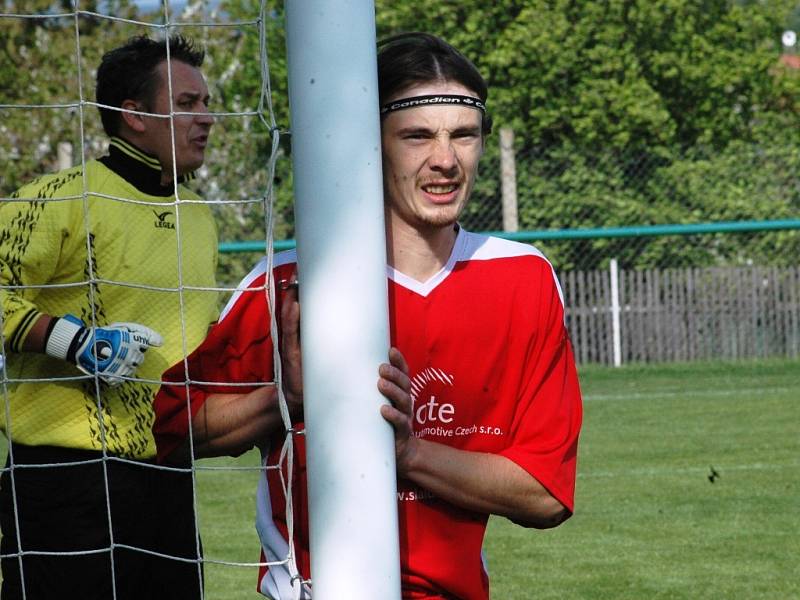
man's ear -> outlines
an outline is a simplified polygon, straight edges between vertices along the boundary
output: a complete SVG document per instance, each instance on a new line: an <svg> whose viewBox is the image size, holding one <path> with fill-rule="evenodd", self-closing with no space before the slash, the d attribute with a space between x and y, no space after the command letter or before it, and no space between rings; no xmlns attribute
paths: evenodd
<svg viewBox="0 0 800 600"><path fill-rule="evenodd" d="M136 132L144 132L146 128L143 115L133 113L124 111L140 111L144 109L134 100L126 100L121 103L121 108L125 110L121 113L123 123L129 128Z"/></svg>

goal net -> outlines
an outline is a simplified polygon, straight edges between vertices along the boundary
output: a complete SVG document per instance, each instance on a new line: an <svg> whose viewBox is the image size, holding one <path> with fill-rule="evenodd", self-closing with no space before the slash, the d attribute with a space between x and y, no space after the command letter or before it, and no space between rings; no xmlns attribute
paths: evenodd
<svg viewBox="0 0 800 600"><path fill-rule="evenodd" d="M219 311L234 293L265 294L270 307L274 301L274 283L268 277L265 285L242 288L239 283L266 250L267 273L271 273L273 240L293 237L290 171L286 157L287 101L273 108L270 69L274 70L275 94L286 95L285 46L281 5L263 0L71 0L1 0L0 5L0 90L0 163L4 164L0 188L0 202L41 207L47 203L78 202L83 208L82 242L91 251L94 235L87 170L89 163L107 153L109 141L102 128L94 92L96 70L103 53L140 34L159 40L178 34L192 39L207 52L202 68L211 96L210 110L215 120L202 166L188 185L198 196L186 196L176 183L168 201L151 206L153 223L170 231L172 243L151 250L153 269L172 251L177 269L170 285L150 285L139 277L110 276L90 259L82 273L22 281L11 266L2 281L0 296L20 296L33 303L55 290L77 290L92 297L132 293L168 296L177 335L164 340L170 356L187 357L200 341L191 335L190 305L199 297L213 297ZM199 580L205 579L205 598L237 598L255 587L257 566L279 566L296 574L292 529L293 432L281 393L282 415L287 430L280 464L262 464L255 450L237 459L192 460L184 470L191 478L194 495L198 556L202 541L202 557L193 561ZM91 397L81 417L90 423L106 477L111 464L129 462L131 455L112 427L116 414L129 408L123 396L116 405L108 399L105 386L70 367L58 372L41 372L31 379L20 366L20 356L10 351L12 340L4 339L0 362L0 394L6 440L23 430L15 395L27 385L45 400L59 393L60 386L80 386ZM205 251L209 240L192 239L192 231L182 231L181 211L198 203L211 208L220 241L263 240L264 250L246 253L220 253L215 284L198 284L185 266L188 253ZM266 469L282 472L290 541L283 556L270 555L265 563L256 562L259 541L253 527L255 490ZM15 194L18 189L38 177L70 168L83 183L75 194L36 198ZM15 560L25 589L29 584L25 557L47 554L38 548L20 545L2 557L6 565ZM10 483L11 505L20 508L14 481L30 466L15 460L14 446L8 443L8 461L2 472ZM86 320L88 325L137 320L124 314L103 314L94 304ZM160 383L157 374L139 371L137 382L125 382L148 390L147 403ZM126 543L112 538L109 546L64 551L64 555L113 553ZM110 193L102 201L139 207L146 202ZM143 412L138 433L144 441L149 435L153 412ZM175 117L184 109L172 105L168 121L175 152ZM43 463L34 468L70 469L72 465ZM107 498L105 518L110 522L115 508ZM156 361L153 350L146 357L163 369L171 365ZM125 549L146 554L149 549L133 546ZM281 388L279 379L260 383ZM152 464L149 469L166 470L175 468ZM274 316L269 327L277 340ZM11 224L2 218L0 230ZM274 364L281 365L275 348Z"/></svg>

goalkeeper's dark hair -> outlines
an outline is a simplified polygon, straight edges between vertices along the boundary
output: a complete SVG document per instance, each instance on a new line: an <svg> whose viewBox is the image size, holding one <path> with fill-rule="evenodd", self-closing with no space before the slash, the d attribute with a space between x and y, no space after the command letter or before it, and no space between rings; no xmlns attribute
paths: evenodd
<svg viewBox="0 0 800 600"><path fill-rule="evenodd" d="M156 70L159 64L167 59L167 43L169 47L169 58L199 68L204 61L205 53L202 49L196 47L193 41L180 35L171 36L168 40L157 41L143 35L130 38L125 44L104 54L97 72L96 87L96 100L100 104L116 107L120 107L125 100L134 100L142 103L148 111L152 110L155 97L162 81ZM104 129L109 136L119 135L121 112L101 107L99 109Z"/></svg>
<svg viewBox="0 0 800 600"><path fill-rule="evenodd" d="M473 91L485 105L488 95L488 84L473 63L447 42L435 35L419 32L401 33L378 42L378 72L379 102L382 107L391 96L404 89L414 85L435 82L456 82ZM482 130L484 136L491 131L491 118L487 115L483 115Z"/></svg>

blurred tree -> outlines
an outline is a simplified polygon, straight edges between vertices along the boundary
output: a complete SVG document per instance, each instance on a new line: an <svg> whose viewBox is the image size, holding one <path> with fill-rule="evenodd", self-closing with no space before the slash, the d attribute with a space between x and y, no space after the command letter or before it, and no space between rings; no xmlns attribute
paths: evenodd
<svg viewBox="0 0 800 600"><path fill-rule="evenodd" d="M796 171L791 152L798 141L800 74L779 64L780 33L797 13L795 0L550 0L444 1L420 6L419 0L375 0L379 37L415 29L442 35L475 61L490 82L489 106L497 127L512 126L516 134L520 228L527 229L616 226L798 215ZM292 192L283 3L270 0L262 11L259 0L190 0L179 17L182 33L198 38L208 49L205 69L218 118L198 184L204 196L217 203L222 240L265 239L265 197L269 192L269 160L276 131L280 139L275 165L275 238L293 237ZM0 28L0 104L32 106L0 109L0 160L4 165L0 196L5 196L34 175L55 168L56 142L70 141L89 158L102 153L104 139L94 107L79 102L93 100L93 74L102 52L136 32L162 35L166 14L139 15L132 0L82 0L81 9L153 23L150 27L82 15L76 19L81 40L75 39L76 17L56 15L72 12L70 0L4 0L5 12L43 15L38 19L4 18ZM625 267L664 264L680 252L687 261L776 260L792 236L776 236L778 247L732 248L722 244L712 253L701 242L680 247L654 239L633 246L627 240L548 243L563 267L591 267L614 251ZM496 139L491 139L473 201L464 217L467 226L498 229L500 218ZM224 257L226 281L237 281L254 256ZM275 119L274 129L267 110L271 98ZM32 108L50 104L70 106Z"/></svg>
<svg viewBox="0 0 800 600"><path fill-rule="evenodd" d="M75 16L69 0L5 0L5 13L30 16L2 19L0 31L0 104L15 106L19 108L0 108L0 161L3 165L4 176L0 182L0 196L6 197L18 187L33 177L56 169L57 147L58 142L70 142L74 147L74 162L80 162L82 142L89 158L97 155L105 139L96 109L82 102L94 101L94 74L103 52L134 33L133 26L88 15ZM130 18L135 15L135 8L129 0L107 0L101 4L96 0L82 2L82 10Z"/></svg>
<svg viewBox="0 0 800 600"><path fill-rule="evenodd" d="M798 213L796 187L789 155L798 141L800 77L779 65L780 35L797 3L793 0L732 1L656 0L499 0L490 4L476 0L435 3L421 12L413 2L376 0L380 35L416 30L437 33L452 43L474 61L490 83L489 108L498 126L512 126L516 135L520 229L579 228L739 219L762 219ZM751 260L774 263L793 249L718 244L712 253L700 238L681 246L654 238L633 244L628 239L546 243L561 268L592 268L614 253L625 267ZM483 169L475 199L485 207L470 206L467 219L481 210L494 216L498 200L489 194L499 188L499 174ZM738 159L742 154L765 154L761 160ZM745 182L732 188L730 181Z"/></svg>
<svg viewBox="0 0 800 600"><path fill-rule="evenodd" d="M597 142L612 151L671 149L701 143L722 147L733 139L748 138L760 112L790 109L796 120L798 107L782 102L797 91L797 84L776 76L774 69L780 49L780 34L796 2L792 0L767 0L745 4L728 0L606 0L602 1L546 0L500 0L489 4L476 0L441 2L420 11L414 2L376 0L380 35L412 30L427 31L443 36L470 57L489 80L491 109L500 124L513 126L525 145L570 142L590 149Z"/></svg>
<svg viewBox="0 0 800 600"><path fill-rule="evenodd" d="M205 165L201 174L204 198L215 201L221 241L265 240L267 236L267 219L271 203L275 240L290 238L294 236L291 167L288 154L290 149L285 38L282 2L269 1L262 11L260 0L221 0L205 18L230 25L222 27L204 28L197 36L203 35L208 57L204 67L212 97L212 111L230 114L219 117L213 131ZM225 285L235 284L248 272L258 258L257 254L223 254L220 258L220 281ZM273 142L276 138L279 142L273 162ZM274 195L273 202L267 201L270 194Z"/></svg>
<svg viewBox="0 0 800 600"><path fill-rule="evenodd" d="M81 162L81 148L87 160L104 154L107 141L95 107L85 103L94 101L94 77L102 54L134 35L146 34L154 38L164 37L166 20L183 22L179 32L202 44L207 50L204 68L212 97L211 111L221 113L212 132L207 159L193 185L207 199L215 202L222 240L266 239L265 198L270 192L269 158L273 140L266 69L270 69L275 103L276 130L284 133L276 168L276 239L292 237L291 174L285 151L288 146L288 107L286 89L285 47L281 9L261 13L259 0L234 0L227 2L189 1L179 13L163 15L163 7L142 14L133 0L83 0L80 15L74 15L71 0L5 0L4 12L21 16L0 20L0 103L10 108L0 108L0 161L4 166L0 186L0 197L6 197L34 176L57 170L57 143L70 142L73 147L73 163ZM223 255L219 278L225 283L236 283L251 267L255 256ZM261 60L262 31L268 64ZM113 16L114 20L85 14L92 12ZM141 25L119 19L137 20Z"/></svg>

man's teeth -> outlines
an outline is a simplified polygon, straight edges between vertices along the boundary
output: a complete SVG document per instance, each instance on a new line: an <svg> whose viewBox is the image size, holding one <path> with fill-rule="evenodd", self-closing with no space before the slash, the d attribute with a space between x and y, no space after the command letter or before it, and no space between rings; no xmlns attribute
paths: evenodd
<svg viewBox="0 0 800 600"><path fill-rule="evenodd" d="M444 194L449 193L455 190L457 186L453 185L430 185L425 187L425 190L430 193L437 194Z"/></svg>

